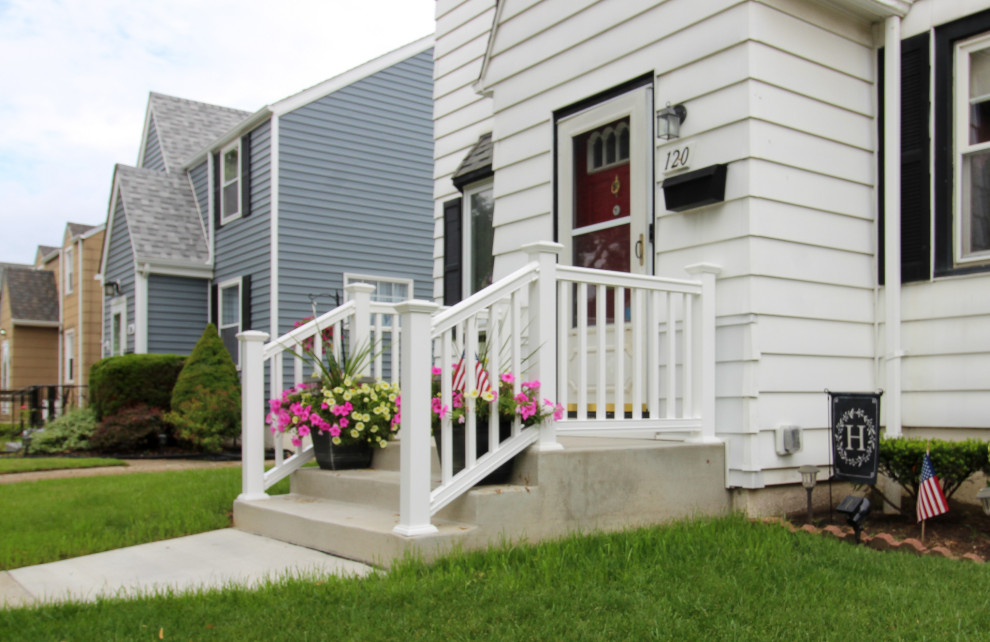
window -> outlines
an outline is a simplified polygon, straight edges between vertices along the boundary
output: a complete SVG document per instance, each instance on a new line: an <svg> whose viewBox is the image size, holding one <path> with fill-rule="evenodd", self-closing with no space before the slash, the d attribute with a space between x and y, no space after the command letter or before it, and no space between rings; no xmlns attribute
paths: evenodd
<svg viewBox="0 0 990 642"><path fill-rule="evenodd" d="M629 127L627 118L594 131L588 136L587 145L587 173L591 174L628 161L630 156L630 150Z"/></svg>
<svg viewBox="0 0 990 642"><path fill-rule="evenodd" d="M990 260L990 35L986 34L958 43L955 48L954 109L953 113L955 186L954 211L956 215L956 262L961 263Z"/></svg>
<svg viewBox="0 0 990 642"><path fill-rule="evenodd" d="M71 294L73 291L74 275L74 255L73 248L70 247L65 249L64 258L64 263L65 283L64 288L66 294Z"/></svg>
<svg viewBox="0 0 990 642"><path fill-rule="evenodd" d="M463 233L463 285L466 295L472 294L491 284L493 279L493 219L494 207L492 181L487 181L466 188L464 192Z"/></svg>
<svg viewBox="0 0 990 642"><path fill-rule="evenodd" d="M75 341L74 330L67 330L64 337L65 371L65 381L71 383L75 381Z"/></svg>
<svg viewBox="0 0 990 642"><path fill-rule="evenodd" d="M220 198L221 224L225 224L239 217L241 212L241 197L240 182L241 174L240 151L240 141L238 140L222 151L220 156L221 164L220 172L221 180Z"/></svg>
<svg viewBox="0 0 990 642"><path fill-rule="evenodd" d="M408 279L384 276L345 273L343 278L344 286L353 283L367 283L372 285L376 288L371 297L371 301L393 303L410 299L413 291L413 279Z"/></svg>
<svg viewBox="0 0 990 642"><path fill-rule="evenodd" d="M241 330L242 319L241 314L242 309L241 300L241 279L235 279L218 284L218 305L219 319L218 328L222 341L230 354L235 364L239 366L239 348L236 336Z"/></svg>

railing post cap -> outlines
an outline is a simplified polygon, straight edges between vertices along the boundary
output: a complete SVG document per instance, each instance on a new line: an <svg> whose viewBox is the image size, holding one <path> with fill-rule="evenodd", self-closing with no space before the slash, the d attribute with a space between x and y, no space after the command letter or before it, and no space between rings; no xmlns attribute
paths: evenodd
<svg viewBox="0 0 990 642"><path fill-rule="evenodd" d="M689 274L711 274L718 275L722 273L722 268L719 264L701 262L701 263L692 264L685 267L686 272Z"/></svg>
<svg viewBox="0 0 990 642"><path fill-rule="evenodd" d="M344 288L347 293L370 293L375 291L375 286L364 282L357 282L348 284Z"/></svg>
<svg viewBox="0 0 990 642"><path fill-rule="evenodd" d="M548 241L538 241L526 244L525 244L520 248L529 255L544 253L549 253L558 255L563 251L564 247L562 244Z"/></svg>
<svg viewBox="0 0 990 642"><path fill-rule="evenodd" d="M270 335L262 331L250 330L240 332L236 336L237 339L243 342L267 342Z"/></svg>
<svg viewBox="0 0 990 642"><path fill-rule="evenodd" d="M429 301L413 299L395 303L395 309L398 314L417 313L429 313L431 314L440 308L439 304Z"/></svg>

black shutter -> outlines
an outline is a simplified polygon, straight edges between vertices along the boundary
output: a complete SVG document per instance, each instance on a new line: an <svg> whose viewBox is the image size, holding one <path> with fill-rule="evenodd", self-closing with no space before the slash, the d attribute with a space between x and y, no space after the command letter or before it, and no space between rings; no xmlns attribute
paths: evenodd
<svg viewBox="0 0 990 642"><path fill-rule="evenodd" d="M452 305L458 303L462 297L462 197L443 202L444 232L444 266L443 270L444 278L444 305Z"/></svg>
<svg viewBox="0 0 990 642"><path fill-rule="evenodd" d="M242 331L251 329L252 325L251 312L251 275L244 275L241 280L241 287L240 291L241 301L241 327Z"/></svg>
<svg viewBox="0 0 990 642"><path fill-rule="evenodd" d="M929 152L930 90L929 35L924 33L902 41L901 82L901 250L903 283L931 279L931 257L930 160Z"/></svg>
<svg viewBox="0 0 990 642"><path fill-rule="evenodd" d="M221 188L220 153L213 153L213 208L214 226L218 230L221 225L221 206L220 202Z"/></svg>
<svg viewBox="0 0 990 642"><path fill-rule="evenodd" d="M251 138L249 133L242 137L241 142L240 158L241 172L241 217L248 217L251 212L251 174L250 170L251 146Z"/></svg>
<svg viewBox="0 0 990 642"><path fill-rule="evenodd" d="M931 225L929 153L930 76L928 34L924 33L901 42L901 282L925 280L930 279ZM878 192L878 276L880 285L885 284L885 238L886 210L884 200L885 179L884 172L884 109L884 50L880 50L878 88L878 138L879 143Z"/></svg>
<svg viewBox="0 0 990 642"><path fill-rule="evenodd" d="M219 329L218 302L218 285L214 284L211 286L210 303L210 322Z"/></svg>

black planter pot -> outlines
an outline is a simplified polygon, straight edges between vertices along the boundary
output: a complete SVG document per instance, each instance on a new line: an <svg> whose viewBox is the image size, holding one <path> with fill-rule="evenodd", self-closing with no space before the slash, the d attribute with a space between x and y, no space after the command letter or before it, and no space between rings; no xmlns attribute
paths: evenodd
<svg viewBox="0 0 990 642"><path fill-rule="evenodd" d="M456 424L452 429L452 438L453 460L452 473L456 474L465 468L466 452L465 444L466 438L464 427ZM509 460L480 481L478 485L488 485L505 484L511 476L513 468L513 460ZM488 421L479 420L477 424L476 437L476 459L488 452L489 426ZM502 418L499 423L499 442L503 441L511 435L511 421ZM443 458L440 434L436 434L435 439L438 455Z"/></svg>
<svg viewBox="0 0 990 642"><path fill-rule="evenodd" d="M334 445L329 432L316 431L311 433L315 456L320 469L327 470L340 470L370 468L373 455L372 447L368 443Z"/></svg>

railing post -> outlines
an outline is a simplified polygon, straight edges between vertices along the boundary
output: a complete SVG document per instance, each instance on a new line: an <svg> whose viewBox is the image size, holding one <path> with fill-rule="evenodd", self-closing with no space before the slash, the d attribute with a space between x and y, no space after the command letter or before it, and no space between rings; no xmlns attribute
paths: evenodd
<svg viewBox="0 0 990 642"><path fill-rule="evenodd" d="M237 499L248 500L267 498L264 488L265 435L264 428L264 372L263 349L264 344L269 338L269 334L259 331L246 331L236 334L240 344L241 381L242 467L242 491Z"/></svg>
<svg viewBox="0 0 990 642"><path fill-rule="evenodd" d="M696 340L700 342L698 354L700 361L697 368L699 389L695 391L696 414L700 415L702 426L700 433L688 441L706 443L716 443L720 441L716 436L715 421L716 399L716 279L721 270L720 266L707 263L701 263L687 266L686 271L700 280L702 284L702 291L698 318L699 330L696 334Z"/></svg>
<svg viewBox="0 0 990 642"><path fill-rule="evenodd" d="M373 285L359 282L346 285L345 290L349 300L354 301L356 308L352 328L350 351L360 350L366 347L374 354L374 348L370 341L370 307L371 293L376 290ZM364 364L360 371L356 373L360 378L370 375L370 357Z"/></svg>
<svg viewBox="0 0 990 642"><path fill-rule="evenodd" d="M543 395L556 395L557 387L557 290L556 267L557 257L563 248L562 244L541 241L524 245L522 249L526 252L529 261L539 263L539 278L531 285L529 295L530 345L535 356L536 370L535 374L540 382ZM548 420L541 423L539 440L535 446L541 451L559 450L563 448L556 439L556 426L554 421Z"/></svg>
<svg viewBox="0 0 990 642"><path fill-rule="evenodd" d="M399 524L394 527L394 532L408 537L436 533L438 529L431 523L430 500L431 456L430 411L432 353L431 328L431 315L439 308L435 303L411 299L395 305L401 325L400 381L401 397L400 448L400 491Z"/></svg>

